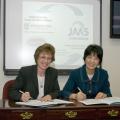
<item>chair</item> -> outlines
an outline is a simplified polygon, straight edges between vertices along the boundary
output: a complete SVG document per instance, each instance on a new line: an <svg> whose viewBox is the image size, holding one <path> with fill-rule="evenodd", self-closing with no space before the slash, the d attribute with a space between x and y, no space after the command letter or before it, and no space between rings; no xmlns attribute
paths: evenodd
<svg viewBox="0 0 120 120"><path fill-rule="evenodd" d="M3 89L2 99L10 99L8 94L9 92L10 87L14 84L15 80L10 80L8 81L4 84Z"/></svg>

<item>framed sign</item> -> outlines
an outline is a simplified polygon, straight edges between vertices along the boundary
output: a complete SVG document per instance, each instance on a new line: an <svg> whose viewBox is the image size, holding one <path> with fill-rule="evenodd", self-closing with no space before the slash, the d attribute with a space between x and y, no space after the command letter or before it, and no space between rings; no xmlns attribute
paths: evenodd
<svg viewBox="0 0 120 120"><path fill-rule="evenodd" d="M62 1L54 0L5 0L5 29L4 34L5 32L4 53L4 73L7 75L13 75L17 74L20 67L35 64L33 56L36 48L44 43L50 43L55 47L56 51L55 58L55 62L50 65L55 67L61 75L69 74L71 70L79 67L84 63L83 58L83 54L85 49L88 45L93 43L96 44L100 44L101 38L100 28L101 29L100 23L101 17L101 0L60 0Z"/></svg>
<svg viewBox="0 0 120 120"><path fill-rule="evenodd" d="M120 38L120 0L111 0L110 5L110 37L113 38Z"/></svg>

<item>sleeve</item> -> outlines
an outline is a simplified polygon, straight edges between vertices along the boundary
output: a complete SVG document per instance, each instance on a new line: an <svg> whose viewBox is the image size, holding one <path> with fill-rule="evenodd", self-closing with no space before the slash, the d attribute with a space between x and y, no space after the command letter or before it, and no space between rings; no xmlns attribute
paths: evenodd
<svg viewBox="0 0 120 120"><path fill-rule="evenodd" d="M71 73L62 91L61 92L61 97L65 99L68 99L70 95L71 93L72 95L72 92L76 89L75 84L75 76L74 72L71 72Z"/></svg>
<svg viewBox="0 0 120 120"><path fill-rule="evenodd" d="M9 95L10 99L14 100L15 101L20 101L21 93L20 94L19 90L22 90L25 83L24 83L23 78L23 74L22 70L23 72L22 67L19 72L17 78L16 76L15 82L11 88L10 87Z"/></svg>
<svg viewBox="0 0 120 120"><path fill-rule="evenodd" d="M111 97L112 96L110 88L110 83L108 79L109 77L107 71L105 71L103 77L104 75L102 86L102 91L100 91L106 94L107 94L108 97Z"/></svg>

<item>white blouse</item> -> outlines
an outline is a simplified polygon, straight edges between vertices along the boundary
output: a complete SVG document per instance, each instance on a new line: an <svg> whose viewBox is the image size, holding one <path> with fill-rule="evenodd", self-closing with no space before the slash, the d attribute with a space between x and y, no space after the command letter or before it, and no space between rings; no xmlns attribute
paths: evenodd
<svg viewBox="0 0 120 120"><path fill-rule="evenodd" d="M43 95L44 97L44 86L45 76L41 76L37 75L38 79L38 85L39 93L37 98L40 99Z"/></svg>

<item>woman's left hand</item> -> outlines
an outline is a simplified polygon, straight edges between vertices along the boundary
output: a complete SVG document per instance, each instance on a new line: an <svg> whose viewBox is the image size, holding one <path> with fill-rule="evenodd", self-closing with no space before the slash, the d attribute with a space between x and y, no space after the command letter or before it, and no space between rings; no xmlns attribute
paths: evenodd
<svg viewBox="0 0 120 120"><path fill-rule="evenodd" d="M51 95L47 95L42 97L41 96L40 101L45 101L46 102L52 100L52 99Z"/></svg>
<svg viewBox="0 0 120 120"><path fill-rule="evenodd" d="M107 94L103 93L104 92L100 92L96 95L95 99L101 99L107 97Z"/></svg>

